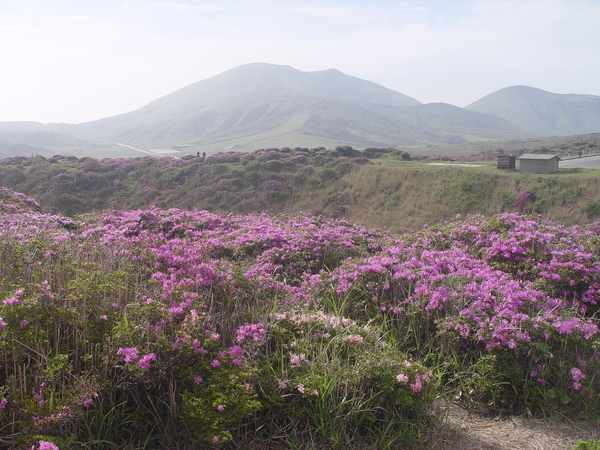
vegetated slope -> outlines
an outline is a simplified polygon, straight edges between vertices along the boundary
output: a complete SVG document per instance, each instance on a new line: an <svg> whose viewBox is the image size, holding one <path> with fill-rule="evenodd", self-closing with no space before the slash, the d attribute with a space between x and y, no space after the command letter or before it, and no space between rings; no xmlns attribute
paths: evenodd
<svg viewBox="0 0 600 450"><path fill-rule="evenodd" d="M343 221L311 216L222 215L201 211L151 208L127 212L115 210L68 219L36 213L0 214L0 352L0 426L3 446L26 448L160 448L164 449L223 448L330 448L333 443L349 450L393 448L439 448L444 403L451 401L516 414L556 413L597 419L600 408L598 301L600 286L599 225L568 228L539 218L510 213L489 218L469 217L403 235L391 235Z"/></svg>
<svg viewBox="0 0 600 450"><path fill-rule="evenodd" d="M488 95L466 107L468 110L495 115L502 118L526 132L532 135L543 136L562 136L600 132L600 97L592 95L570 94L558 94L527 86L512 86L500 90Z"/></svg>
<svg viewBox="0 0 600 450"><path fill-rule="evenodd" d="M110 208L133 209L155 205L165 208L175 207L224 213L283 212L307 212L338 218L346 218L356 223L399 231L419 228L426 224L449 219L458 214L478 213L486 215L512 211L537 213L568 224L586 224L600 216L600 178L596 171L563 172L552 175L532 175L497 170L494 165L479 167L434 166L412 161L407 153L392 149L368 149L362 152L347 146L333 151L283 148L262 150L251 153L233 152L203 157L188 156L182 159L145 157L140 158L95 160L91 158L59 157L45 158L41 156L8 158L0 161L0 184L37 199L46 211L70 215Z"/></svg>
<svg viewBox="0 0 600 450"><path fill-rule="evenodd" d="M9 214L16 213L37 213L41 212L41 208L38 202L35 200L22 194L0 186L0 214L9 213Z"/></svg>
<svg viewBox="0 0 600 450"><path fill-rule="evenodd" d="M81 147L89 147L90 143L71 135L49 131L43 127L39 127L39 130L34 131L12 132L0 132L0 156L13 156L27 154L39 154L47 156L51 156L63 150L75 149Z"/></svg>
<svg viewBox="0 0 600 450"><path fill-rule="evenodd" d="M42 155L47 157L58 154L70 154L77 152L92 151L95 147L96 140L90 135L79 130L75 124L44 124L36 122L0 122L0 156L4 157L13 156L19 156Z"/></svg>
<svg viewBox="0 0 600 450"><path fill-rule="evenodd" d="M211 104L209 108L181 119L121 133L117 138L122 142L151 143L167 146L175 139L185 142L199 144L188 149L216 150L227 144L228 148L243 150L276 147L284 143L291 144L299 141L308 147L325 146L330 148L345 145L362 148L372 147L409 146L426 144L466 142L473 139L483 139L518 138L524 136L513 126L496 118L467 111L448 105L421 105L403 106L366 104L320 95L315 95L287 88L266 88L242 93Z"/></svg>
<svg viewBox="0 0 600 450"><path fill-rule="evenodd" d="M424 136L408 130L392 118L372 111L367 107L350 101L314 94L309 94L289 88L264 88L246 92L217 101L193 114L156 125L123 131L117 137L120 142L133 142L137 145L159 145L167 146L177 139L181 142L198 143L187 151L200 148L204 151L226 147L238 149L256 149L276 146L285 143L303 142L308 148L323 145L335 147L343 143L351 143L355 146L367 147L373 145L383 145L387 142L396 142L408 145L421 142Z"/></svg>

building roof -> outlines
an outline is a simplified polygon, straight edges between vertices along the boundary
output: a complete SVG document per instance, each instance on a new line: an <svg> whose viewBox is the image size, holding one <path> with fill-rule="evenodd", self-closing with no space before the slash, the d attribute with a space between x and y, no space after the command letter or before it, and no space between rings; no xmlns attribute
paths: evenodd
<svg viewBox="0 0 600 450"><path fill-rule="evenodd" d="M523 161L523 159L532 160L550 160L554 158L556 158L560 161L560 157L556 155L544 154L524 154L517 158Z"/></svg>

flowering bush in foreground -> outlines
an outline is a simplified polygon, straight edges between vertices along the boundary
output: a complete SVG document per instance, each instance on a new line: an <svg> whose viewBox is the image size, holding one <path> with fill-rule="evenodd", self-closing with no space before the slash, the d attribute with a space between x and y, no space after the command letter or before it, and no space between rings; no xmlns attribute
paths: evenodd
<svg viewBox="0 0 600 450"><path fill-rule="evenodd" d="M306 290L318 297L335 296L337 303L346 304L348 314L371 318L377 308L396 329L399 339L405 339L406 346L420 354L431 354L432 349L449 364L456 364L447 375L448 380L455 379L457 370L481 377L479 381L467 379L468 388L492 405L513 408L548 406L554 401L582 406L597 402L599 361L597 312L600 271L597 234L577 227L568 229L535 219L513 214L505 214L492 219L475 216L407 236L391 245L377 255L357 261L349 261L330 273L324 273L305 282ZM414 332L406 337L407 327Z"/></svg>
<svg viewBox="0 0 600 450"><path fill-rule="evenodd" d="M374 449L415 442L432 423L434 398L450 390L456 395L471 395L491 406L533 411L564 405L583 412L597 411L598 403L598 236L594 229L564 228L539 219L509 213L495 218L470 217L396 238L341 221L309 216L230 215L155 209L125 212L115 211L68 220L32 212L0 216L0 429L0 435L22 449L48 442L61 448L104 448L109 445L139 448L190 448L200 446L323 445L334 442Z"/></svg>

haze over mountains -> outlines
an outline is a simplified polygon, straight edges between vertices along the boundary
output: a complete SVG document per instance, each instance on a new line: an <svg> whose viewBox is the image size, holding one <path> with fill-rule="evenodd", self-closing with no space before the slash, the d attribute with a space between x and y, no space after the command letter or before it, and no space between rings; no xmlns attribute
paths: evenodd
<svg viewBox="0 0 600 450"><path fill-rule="evenodd" d="M123 145L162 153L158 149L178 148L187 153L203 152L210 153L227 150L252 151L261 148L291 146L312 147L349 145L356 148L377 147L395 147L522 139L538 136L557 136L600 132L600 96L572 94L560 95L525 86L515 86L499 90L463 108L441 103L424 104L413 98L371 82L347 75L335 69L313 72L302 72L291 67L262 63L254 63L237 67L214 77L190 85L132 112L91 122L76 124L41 124L33 122L0 122L0 156L59 153L80 156L131 156L131 150Z"/></svg>
<svg viewBox="0 0 600 450"><path fill-rule="evenodd" d="M493 114L504 119L529 134L536 136L561 136L592 133L600 131L600 96L573 94L557 94L526 86L513 86L496 91L469 105L465 109L482 113Z"/></svg>

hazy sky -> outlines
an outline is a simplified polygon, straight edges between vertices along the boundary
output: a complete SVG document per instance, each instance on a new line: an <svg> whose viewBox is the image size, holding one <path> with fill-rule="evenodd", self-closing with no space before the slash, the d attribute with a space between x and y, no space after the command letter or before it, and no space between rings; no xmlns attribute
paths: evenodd
<svg viewBox="0 0 600 450"><path fill-rule="evenodd" d="M504 87L523 84L554 92L600 95L600 0L292 0L0 0L0 121L25 120L80 123L131 111L178 89L246 63L261 62L289 65L304 72L336 68L347 74L372 81L425 102L447 102L461 107Z"/></svg>

